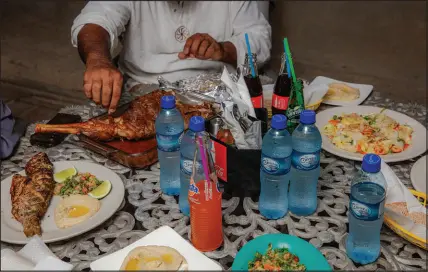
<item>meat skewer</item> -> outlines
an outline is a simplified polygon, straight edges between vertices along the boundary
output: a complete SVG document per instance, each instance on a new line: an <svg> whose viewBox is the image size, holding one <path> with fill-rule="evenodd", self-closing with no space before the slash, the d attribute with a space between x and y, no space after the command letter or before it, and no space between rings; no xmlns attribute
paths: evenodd
<svg viewBox="0 0 428 272"><path fill-rule="evenodd" d="M59 133L78 134L83 134L91 138L107 141L116 138L124 138L130 140L134 140L148 138L154 136L156 132L155 127L155 120L161 108L160 103L161 97L165 95L172 94L165 91L157 90L149 94L137 98L131 102L129 107L125 113L118 117L114 118L110 116L104 119L92 119L86 122L70 124L36 124L35 132L48 133L55 132ZM195 115L199 115L208 118L213 116L214 112L211 104L207 103L200 105L186 105L177 101L177 108L181 113L184 119L186 129L187 128L191 117Z"/></svg>
<svg viewBox="0 0 428 272"><path fill-rule="evenodd" d="M41 235L41 230L40 221L46 212L53 194L55 186L55 182L53 178L53 166L46 154L41 152L32 157L25 167L26 177L22 176L18 174L13 176L12 183L10 189L12 208L12 214L23 226L24 230L24 234L28 237L36 235Z"/></svg>

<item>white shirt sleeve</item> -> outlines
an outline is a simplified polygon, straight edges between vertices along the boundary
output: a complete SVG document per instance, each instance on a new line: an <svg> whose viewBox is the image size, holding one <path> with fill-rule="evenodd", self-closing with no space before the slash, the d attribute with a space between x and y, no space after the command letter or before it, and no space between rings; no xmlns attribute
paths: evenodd
<svg viewBox="0 0 428 272"><path fill-rule="evenodd" d="M244 63L245 55L247 50L244 33L248 33L252 53L257 53L257 62L260 66L270 58L271 42L271 27L268 22L259 10L256 1L231 1L230 3L232 19L231 19L233 30L233 36L229 41L235 45L237 52L237 62L238 66Z"/></svg>
<svg viewBox="0 0 428 272"><path fill-rule="evenodd" d="M90 1L82 10L80 14L75 19L71 31L71 41L73 46L77 48L77 38L78 34L84 25L89 23L96 24L104 28L109 33L110 39L110 50L112 54L119 43L118 37L125 31L125 27L129 20L131 15L131 7L132 3L129 1Z"/></svg>

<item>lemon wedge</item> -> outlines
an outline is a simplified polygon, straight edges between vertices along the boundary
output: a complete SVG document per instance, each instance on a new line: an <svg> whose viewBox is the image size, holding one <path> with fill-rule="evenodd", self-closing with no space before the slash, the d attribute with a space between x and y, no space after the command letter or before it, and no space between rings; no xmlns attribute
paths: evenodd
<svg viewBox="0 0 428 272"><path fill-rule="evenodd" d="M77 174L77 170L73 167L66 169L54 174L54 179L57 183L61 183L70 178L76 175Z"/></svg>
<svg viewBox="0 0 428 272"><path fill-rule="evenodd" d="M97 187L89 193L87 194L90 196L97 199L100 199L106 196L110 191L112 187L111 183L109 180L105 180Z"/></svg>

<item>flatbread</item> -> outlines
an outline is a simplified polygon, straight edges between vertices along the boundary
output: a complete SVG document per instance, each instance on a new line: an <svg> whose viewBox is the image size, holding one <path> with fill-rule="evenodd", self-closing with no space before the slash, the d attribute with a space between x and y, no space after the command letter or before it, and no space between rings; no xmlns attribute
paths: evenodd
<svg viewBox="0 0 428 272"><path fill-rule="evenodd" d="M330 83L332 84L328 84L329 88L325 96L324 95L324 100L331 101L352 101L357 99L360 97L360 93L359 89L355 88L343 83Z"/></svg>
<svg viewBox="0 0 428 272"><path fill-rule="evenodd" d="M386 204L385 207L387 207L391 209L396 212L400 213L405 216L407 217L409 214L407 207L407 203L405 202L393 202L395 203Z"/></svg>
<svg viewBox="0 0 428 272"><path fill-rule="evenodd" d="M426 226L427 222L427 214L420 212L413 212L409 214L409 217L417 224L421 224Z"/></svg>
<svg viewBox="0 0 428 272"><path fill-rule="evenodd" d="M130 251L121 266L120 270L126 271L135 270L158 271L162 270L163 271L187 271L187 262L185 258L176 250L170 247L162 246L143 246L132 249L134 250Z"/></svg>

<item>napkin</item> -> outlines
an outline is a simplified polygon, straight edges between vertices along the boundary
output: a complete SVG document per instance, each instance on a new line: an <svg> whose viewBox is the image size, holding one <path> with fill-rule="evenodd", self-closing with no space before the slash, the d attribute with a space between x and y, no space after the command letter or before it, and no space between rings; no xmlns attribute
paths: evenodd
<svg viewBox="0 0 428 272"><path fill-rule="evenodd" d="M422 224L418 224L413 221L409 216L405 216L401 213L397 211L397 209L392 207L388 207L388 204L396 203L399 202L407 204L407 209L409 214L418 212L427 215L427 211L425 207L420 203L400 180L389 166L383 161L382 162L381 170L387 182L387 194L385 204L385 213L389 216L395 221L402 227L408 231L426 240L426 226Z"/></svg>
<svg viewBox="0 0 428 272"><path fill-rule="evenodd" d="M64 262L57 258L41 239L39 236L33 236L30 240L20 251L16 252L12 250L6 248L1 251L1 270L32 270L41 271L52 270L71 271L74 265Z"/></svg>
<svg viewBox="0 0 428 272"><path fill-rule="evenodd" d="M310 105L311 105L323 99L323 98L327 92L329 87L325 84L318 84L314 85L310 84L309 85L305 87L303 91L304 95L305 106Z"/></svg>

